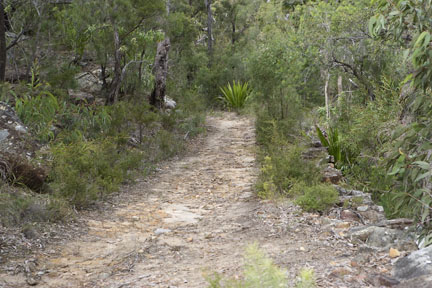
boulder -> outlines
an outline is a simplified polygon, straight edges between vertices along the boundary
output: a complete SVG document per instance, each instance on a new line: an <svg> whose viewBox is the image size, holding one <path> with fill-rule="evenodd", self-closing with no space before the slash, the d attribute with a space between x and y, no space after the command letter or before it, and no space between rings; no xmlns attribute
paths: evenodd
<svg viewBox="0 0 432 288"><path fill-rule="evenodd" d="M312 147L319 148L323 147L321 141L318 139L314 138L311 140L311 144L310 144Z"/></svg>
<svg viewBox="0 0 432 288"><path fill-rule="evenodd" d="M428 288L432 287L432 275L424 275L420 277L419 277L404 281L400 284L394 287L401 288Z"/></svg>
<svg viewBox="0 0 432 288"><path fill-rule="evenodd" d="M384 208L375 204L372 199L370 194L361 191L355 190L350 190L334 184L335 189L339 192L340 205L344 207L348 204L356 212L347 210L341 211L340 218L343 219L353 220L357 218L364 224L370 224L379 222L385 220Z"/></svg>
<svg viewBox="0 0 432 288"><path fill-rule="evenodd" d="M346 221L353 221L360 222L360 217L354 212L350 210L346 209L342 211L341 211L340 215L340 219Z"/></svg>
<svg viewBox="0 0 432 288"><path fill-rule="evenodd" d="M381 250L386 250L392 247L402 251L411 251L416 248L416 246L413 234L407 231L382 227L374 226L362 226L358 227L355 227L350 230L348 234L354 242L361 243L366 243L368 246L380 249Z"/></svg>
<svg viewBox="0 0 432 288"><path fill-rule="evenodd" d="M340 170L334 168L329 166L323 170L322 182L330 183L334 184L338 184L343 178L343 176Z"/></svg>
<svg viewBox="0 0 432 288"><path fill-rule="evenodd" d="M4 102L0 102L0 176L4 180L23 184L35 191L41 191L47 175L45 169L33 163L32 159L34 159L35 153L39 148L37 144L32 138L28 130L15 113L14 109Z"/></svg>
<svg viewBox="0 0 432 288"><path fill-rule="evenodd" d="M165 96L164 99L164 108L167 109L175 109L176 105L176 101L169 97L170 96Z"/></svg>
<svg viewBox="0 0 432 288"><path fill-rule="evenodd" d="M366 223L376 223L384 220L385 219L385 215L372 209L372 208L368 206L368 210L364 211L360 211L358 212ZM362 207L364 206L361 206L356 209Z"/></svg>
<svg viewBox="0 0 432 288"><path fill-rule="evenodd" d="M412 287L432 287L432 246L430 246L413 252L407 256L399 259L395 264L393 269L393 273L394 277L401 281L405 281L410 280L416 282L411 279L417 279L422 278L423 281L427 281L430 286L409 286ZM408 287L407 285L402 287Z"/></svg>
<svg viewBox="0 0 432 288"><path fill-rule="evenodd" d="M372 274L368 276L367 282L371 284L375 287L394 287L400 283L401 282L396 279L395 279L383 274Z"/></svg>
<svg viewBox="0 0 432 288"><path fill-rule="evenodd" d="M103 83L97 76L92 73L88 72L84 72L77 75L75 78L78 84L80 92L81 91L82 91L90 93L97 93L101 91Z"/></svg>
<svg viewBox="0 0 432 288"><path fill-rule="evenodd" d="M369 206L365 205L361 205L363 206L358 206L357 209L357 211L361 212L365 212L369 210Z"/></svg>

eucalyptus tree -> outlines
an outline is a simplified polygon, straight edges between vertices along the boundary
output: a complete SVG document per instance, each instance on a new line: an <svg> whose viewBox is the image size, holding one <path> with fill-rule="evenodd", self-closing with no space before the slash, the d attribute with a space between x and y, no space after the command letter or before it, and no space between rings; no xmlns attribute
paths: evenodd
<svg viewBox="0 0 432 288"><path fill-rule="evenodd" d="M212 34L213 29L213 25L212 6L212 0L204 0L207 12L207 32L208 52L210 59L211 59L213 51L213 32Z"/></svg>
<svg viewBox="0 0 432 288"><path fill-rule="evenodd" d="M430 20L432 17L432 1L430 0L389 1L379 0L372 1L378 6L377 14L369 20L369 32L375 37L387 37L397 42L406 49L404 53L405 57L411 59L412 66L414 73L410 74L407 81L412 79L415 86L423 89L432 88L432 69L431 65L432 61L431 45L432 35L432 24Z"/></svg>
<svg viewBox="0 0 432 288"><path fill-rule="evenodd" d="M432 186L432 146L430 142L432 135L432 107L431 103L432 73L432 51L431 47L432 33L432 25L430 20L432 16L432 0L389 1L375 0L374 2L378 8L376 15L369 20L369 28L371 35L377 38L396 43L404 50L403 54L405 59L404 65L410 67L405 80L401 83L403 87L400 93L399 101L403 109L400 116L400 125L394 132L393 152L387 160L390 168L390 174L396 177L392 189L392 197L395 214L412 217L417 221L417 227L421 229L422 240L420 244L426 246L432 244L432 196L431 192Z"/></svg>
<svg viewBox="0 0 432 288"><path fill-rule="evenodd" d="M7 66L7 62L12 62L16 67L25 65L26 69L22 76L18 71L11 80L22 80L22 78L28 78L32 67L35 61L39 56L39 50L41 47L41 39L46 23L50 21L48 16L52 5L49 1L36 0L32 1L26 0L1 0L0 5L0 81L5 81L5 73Z"/></svg>
<svg viewBox="0 0 432 288"><path fill-rule="evenodd" d="M58 21L63 24L63 30L67 40L76 51L78 57L82 57L87 48L91 54L96 54L96 60L101 67L103 80L108 79L107 70L112 69L111 81L105 85L106 91L106 103L111 104L118 101L121 87L126 74L131 65L140 65L143 61L144 51L137 48L146 46L149 39L155 42L159 40L161 36L155 37L151 31L158 31L163 25L162 17L166 12L165 1L161 0L150 1L142 0L137 1L127 0L77 0L58 14ZM131 53L129 52L140 50L140 53Z"/></svg>
<svg viewBox="0 0 432 288"><path fill-rule="evenodd" d="M6 60L6 33L5 16L4 1L1 1L0 4L0 82L2 82L5 80Z"/></svg>
<svg viewBox="0 0 432 288"><path fill-rule="evenodd" d="M236 43L245 33L253 24L260 2L258 1L234 0L221 0L215 3L215 15L216 15L221 33L225 34L230 41L233 48Z"/></svg>

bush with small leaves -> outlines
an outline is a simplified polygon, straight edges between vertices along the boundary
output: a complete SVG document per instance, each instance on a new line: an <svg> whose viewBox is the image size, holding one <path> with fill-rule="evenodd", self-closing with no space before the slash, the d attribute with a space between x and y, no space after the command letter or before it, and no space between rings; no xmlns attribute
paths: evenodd
<svg viewBox="0 0 432 288"><path fill-rule="evenodd" d="M297 198L295 202L306 211L311 212L323 212L327 210L337 203L339 196L337 190L333 186L326 184L319 184L312 186L304 186L303 191L303 195Z"/></svg>

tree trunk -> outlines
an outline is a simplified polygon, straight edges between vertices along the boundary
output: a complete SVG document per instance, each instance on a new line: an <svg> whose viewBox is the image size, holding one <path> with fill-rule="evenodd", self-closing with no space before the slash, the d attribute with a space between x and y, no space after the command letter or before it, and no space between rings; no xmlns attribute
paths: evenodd
<svg viewBox="0 0 432 288"><path fill-rule="evenodd" d="M339 75L338 78L338 83L337 81L338 89L338 97L340 97L342 95L343 91L343 81L342 81L343 79L341 75Z"/></svg>
<svg viewBox="0 0 432 288"><path fill-rule="evenodd" d="M166 81L168 69L168 54L170 47L170 42L169 38L165 38L162 42L158 43L157 48L153 70L155 78L154 88L151 95L149 100L150 104L160 109L163 108L163 105L166 92Z"/></svg>
<svg viewBox="0 0 432 288"><path fill-rule="evenodd" d="M231 23L232 25L232 40L231 38L232 45L234 45L236 41L236 22L234 18Z"/></svg>
<svg viewBox="0 0 432 288"><path fill-rule="evenodd" d="M39 77L39 75L32 75L33 72L35 72L39 73L39 71L33 71L31 70L37 67L34 66L38 63L38 53L39 49L41 32L42 26L42 21L43 17L45 14L46 3L42 2L43 4L39 7L37 6L39 2L32 2L37 13L38 18L37 23L37 28L34 39L34 43L32 49L31 60L28 64L26 72L26 78L30 79L35 76L35 79Z"/></svg>
<svg viewBox="0 0 432 288"><path fill-rule="evenodd" d="M172 1L168 0L166 2L166 10L168 16L170 14L170 10L171 2Z"/></svg>
<svg viewBox="0 0 432 288"><path fill-rule="evenodd" d="M115 48L114 59L114 71L113 78L110 85L110 90L107 97L106 102L106 104L113 104L117 102L122 80L122 66L121 62L122 58L122 54L123 54L120 49L120 40L118 31L116 26L114 25L113 24L114 30L114 44Z"/></svg>
<svg viewBox="0 0 432 288"><path fill-rule="evenodd" d="M205 4L207 9L207 25L208 43L208 54L211 59L212 56L213 48L212 29L212 24L213 20L211 7L212 3L212 0L205 0Z"/></svg>
<svg viewBox="0 0 432 288"><path fill-rule="evenodd" d="M6 61L7 60L6 53L6 49L5 22L5 21L4 0L0 0L0 82L4 82L5 81Z"/></svg>
<svg viewBox="0 0 432 288"><path fill-rule="evenodd" d="M329 90L330 73L331 72L327 71L327 76L325 84L324 92L325 96L325 101L326 115L326 119L329 120L330 120L330 107Z"/></svg>
<svg viewBox="0 0 432 288"><path fill-rule="evenodd" d="M138 68L138 76L140 83L142 80L142 69L145 53L145 49L146 51L145 47L144 47L141 53L140 58L140 62Z"/></svg>

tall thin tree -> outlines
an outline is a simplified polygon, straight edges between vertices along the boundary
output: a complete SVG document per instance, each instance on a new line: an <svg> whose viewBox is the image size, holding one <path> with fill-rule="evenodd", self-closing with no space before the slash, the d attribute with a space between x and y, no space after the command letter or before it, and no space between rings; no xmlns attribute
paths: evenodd
<svg viewBox="0 0 432 288"><path fill-rule="evenodd" d="M6 62L7 58L6 53L6 34L5 28L6 30L5 23L5 6L4 1L6 0L0 0L0 82L4 82L5 80Z"/></svg>
<svg viewBox="0 0 432 288"><path fill-rule="evenodd" d="M213 44L212 27L213 21L212 10L211 5L212 7L212 0L205 0L205 4L207 11L207 26L208 44L208 53L211 60L213 49Z"/></svg>

